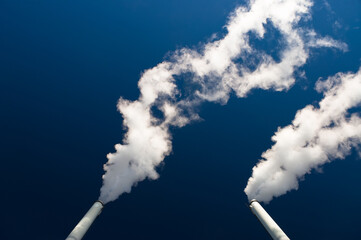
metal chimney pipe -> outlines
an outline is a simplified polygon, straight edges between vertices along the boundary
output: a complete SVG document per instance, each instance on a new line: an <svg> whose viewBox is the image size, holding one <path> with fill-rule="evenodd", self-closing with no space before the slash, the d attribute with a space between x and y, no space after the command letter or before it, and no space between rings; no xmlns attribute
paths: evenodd
<svg viewBox="0 0 361 240"><path fill-rule="evenodd" d="M251 200L249 206L254 215L256 216L271 236L274 240L289 240L288 236L287 236L277 224L271 217L264 209L256 199L252 199L254 200Z"/></svg>
<svg viewBox="0 0 361 240"><path fill-rule="evenodd" d="M97 200L79 222L73 230L66 239L67 240L81 240L92 224L96 218L101 212L104 206L104 204L99 200Z"/></svg>

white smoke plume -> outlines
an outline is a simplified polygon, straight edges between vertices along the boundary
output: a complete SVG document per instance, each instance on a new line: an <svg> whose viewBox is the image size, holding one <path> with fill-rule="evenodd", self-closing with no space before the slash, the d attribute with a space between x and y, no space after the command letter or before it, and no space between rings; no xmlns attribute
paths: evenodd
<svg viewBox="0 0 361 240"><path fill-rule="evenodd" d="M238 7L231 15L225 28L227 32L222 38L205 44L198 50L184 48L177 51L167 60L144 72L138 84L140 91L140 96L138 100L131 102L120 98L118 108L124 119L123 126L128 130L121 144L115 145L116 152L107 155L108 161L104 166L103 184L100 199L105 203L117 199L120 194L131 191L131 187L146 178L153 179L159 178L155 169L171 151L171 136L169 132L169 126L181 127L199 118L194 109L203 101L213 101L225 104L229 98L230 92L234 91L238 97L245 97L250 90L255 88L280 90L288 90L295 82L294 72L307 61L310 47L332 47L345 50L345 45L330 38L318 38L312 29L303 29L298 26L301 19L310 19L309 11L313 3L309 0L252 0L247 7ZM267 26L277 30L283 38L279 40L282 45L278 61L261 49L256 49L249 40L251 35L258 39L263 39L267 30Z"/></svg>
<svg viewBox="0 0 361 240"><path fill-rule="evenodd" d="M353 147L359 148L361 141L361 119L358 112L351 114L349 110L356 109L361 105L361 69L356 73L339 73L325 81L318 81L316 84L316 90L320 92L324 92L324 97L319 103L319 107L308 105L303 109L298 111L292 124L278 130L272 138L275 143L271 148L262 154L262 160L253 169L252 177L248 180L248 184L245 191L250 201L255 198L260 201L269 202L272 198L277 197L293 189L298 189L298 181L303 178L305 174L310 173L312 169L318 168L322 165L335 159L343 159L348 155Z"/></svg>

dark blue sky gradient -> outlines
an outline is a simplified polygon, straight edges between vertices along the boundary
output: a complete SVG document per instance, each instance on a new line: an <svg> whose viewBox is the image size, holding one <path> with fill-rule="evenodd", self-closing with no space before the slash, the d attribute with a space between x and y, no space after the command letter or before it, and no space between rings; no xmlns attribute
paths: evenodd
<svg viewBox="0 0 361 240"><path fill-rule="evenodd" d="M0 149L2 164L0 175L2 186L1 203L3 207L0 228L0 239L64 239L98 196L101 184L102 166L106 161L106 154L114 151L113 145L120 142L124 133L121 116L116 110L116 102L120 96L132 100L139 97L137 85L141 72L160 63L169 52L185 46L192 47L208 40L213 33L221 33L231 10L245 2L232 0L214 1L137 0L127 1L24 1L2 0L0 4L0 124L1 128ZM329 49L314 49L308 62L301 70L305 70L307 79L300 79L289 92L254 90L248 98L238 99L233 95L226 106L210 103L203 104L199 110L203 120L180 129L173 129L173 152L158 169L161 176L158 180L141 182L132 192L107 205L84 239L96 239L269 239L268 235L246 206L247 199L243 191L252 169L264 151L272 146L271 137L278 127L288 125L298 110L323 98L313 88L316 80L343 71L357 71L361 62L361 2L357 0L338 1L331 0L331 12L321 0L314 5L311 25L320 33L347 42L350 51L345 53ZM359 185L361 181L361 162L355 151L351 156L324 166L323 173L315 172L306 176L299 189L274 200L264 207L292 239L361 239L359 223L361 193ZM339 21L339 29L332 24Z"/></svg>

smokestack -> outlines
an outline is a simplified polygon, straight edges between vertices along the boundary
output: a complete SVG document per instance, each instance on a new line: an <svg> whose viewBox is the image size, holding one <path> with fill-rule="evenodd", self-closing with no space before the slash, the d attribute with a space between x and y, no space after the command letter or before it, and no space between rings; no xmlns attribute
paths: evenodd
<svg viewBox="0 0 361 240"><path fill-rule="evenodd" d="M85 215L79 222L73 230L66 239L67 240L81 240L92 224L96 218L101 212L104 206L104 204L99 200L97 200L88 211Z"/></svg>
<svg viewBox="0 0 361 240"><path fill-rule="evenodd" d="M254 215L256 216L271 236L274 240L289 240L288 236L287 236L277 224L271 217L264 209L256 199L254 199L250 201L250 205L249 206Z"/></svg>

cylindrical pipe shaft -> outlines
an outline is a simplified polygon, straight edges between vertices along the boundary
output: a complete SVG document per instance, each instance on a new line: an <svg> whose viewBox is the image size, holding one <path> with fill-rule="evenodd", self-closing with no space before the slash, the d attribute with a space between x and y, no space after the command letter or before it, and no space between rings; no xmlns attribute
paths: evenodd
<svg viewBox="0 0 361 240"><path fill-rule="evenodd" d="M251 200L249 207L254 214L259 220L274 240L289 240L288 236L287 236L277 224L271 217L258 202L256 199Z"/></svg>
<svg viewBox="0 0 361 240"><path fill-rule="evenodd" d="M92 224L96 218L101 212L104 206L102 202L98 200L92 206L85 215L76 226L66 239L67 240L81 240Z"/></svg>

